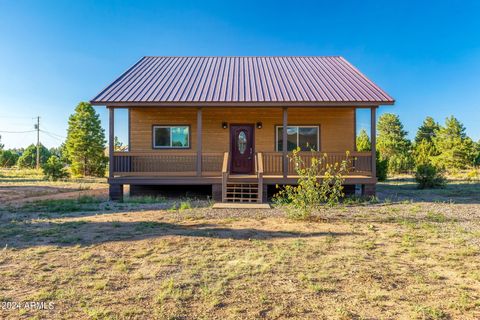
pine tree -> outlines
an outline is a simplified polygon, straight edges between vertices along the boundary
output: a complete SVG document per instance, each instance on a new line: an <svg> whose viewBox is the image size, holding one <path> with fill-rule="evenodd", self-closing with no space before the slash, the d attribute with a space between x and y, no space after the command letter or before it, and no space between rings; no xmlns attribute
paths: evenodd
<svg viewBox="0 0 480 320"><path fill-rule="evenodd" d="M22 154L18 159L17 164L20 168L35 168L36 166L36 159L37 149L36 145L32 144L26 148ZM42 165L47 161L50 156L51 155L49 150L44 146L40 143L40 155L39 159L40 161L40 165Z"/></svg>
<svg viewBox="0 0 480 320"><path fill-rule="evenodd" d="M358 152L372 151L371 150L371 142L369 137L365 129L361 129L360 133L359 134L356 138L356 148Z"/></svg>
<svg viewBox="0 0 480 320"><path fill-rule="evenodd" d="M433 140L436 149L438 153L438 155L434 157L435 164L449 170L464 169L474 164L476 153L474 142L466 135L465 128L461 122L453 116L446 118L445 126L441 126L435 133Z"/></svg>
<svg viewBox="0 0 480 320"><path fill-rule="evenodd" d="M415 144L419 144L422 140L426 140L428 142L432 142L433 137L435 136L435 132L439 130L440 127L438 123L434 121L433 117L427 116L420 127L418 129L415 139Z"/></svg>
<svg viewBox="0 0 480 320"><path fill-rule="evenodd" d="M396 173L405 172L411 170L413 166L413 160L411 156L411 142L407 139L407 134L397 114L386 113L379 117L378 126L377 149L380 154L380 158L388 160L388 173Z"/></svg>
<svg viewBox="0 0 480 320"><path fill-rule="evenodd" d="M85 102L80 102L75 109L75 113L70 116L68 123L67 139L65 143L67 156L71 164L71 169L73 174L79 176L104 176L107 162L104 154L105 146L105 134L100 122L99 116L91 105Z"/></svg>

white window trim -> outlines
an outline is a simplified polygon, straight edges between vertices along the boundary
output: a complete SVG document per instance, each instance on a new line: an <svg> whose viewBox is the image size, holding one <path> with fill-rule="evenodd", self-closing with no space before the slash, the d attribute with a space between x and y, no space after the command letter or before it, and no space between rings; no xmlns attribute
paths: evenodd
<svg viewBox="0 0 480 320"><path fill-rule="evenodd" d="M297 130L297 148L299 144L299 136L298 131L299 133L299 128L317 128L317 150L315 151L320 151L320 126L318 125L287 125L287 131L289 127L290 128L296 128ZM282 152L279 149L278 143L279 139L279 128L283 128L283 126L281 125L277 125L275 129L275 148L276 152Z"/></svg>
<svg viewBox="0 0 480 320"><path fill-rule="evenodd" d="M190 126L188 125L155 125L153 126L152 145L153 149L189 149L190 147ZM188 145L186 146L172 146L172 128L183 128L186 127L187 129L187 133L188 137L187 141ZM160 129L162 128L166 128L170 129L170 146L157 146L155 145L156 137L156 129Z"/></svg>

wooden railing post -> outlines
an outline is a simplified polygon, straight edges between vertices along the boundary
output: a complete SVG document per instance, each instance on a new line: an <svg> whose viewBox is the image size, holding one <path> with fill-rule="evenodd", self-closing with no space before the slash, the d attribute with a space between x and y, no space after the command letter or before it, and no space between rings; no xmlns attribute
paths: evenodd
<svg viewBox="0 0 480 320"><path fill-rule="evenodd" d="M376 111L377 107L371 107L371 132L370 136L371 142L371 176L372 178L376 178Z"/></svg>
<svg viewBox="0 0 480 320"><path fill-rule="evenodd" d="M202 108L200 107L198 108L197 109L197 157L196 166L197 176L201 176L202 174Z"/></svg>
<svg viewBox="0 0 480 320"><path fill-rule="evenodd" d="M257 153L257 167L258 187L258 197L257 201L258 203L262 203L263 201L263 170L264 172L263 165L263 157L262 153Z"/></svg>
<svg viewBox="0 0 480 320"><path fill-rule="evenodd" d="M114 109L113 107L109 107L109 178L112 178L114 174Z"/></svg>
<svg viewBox="0 0 480 320"><path fill-rule="evenodd" d="M288 115L288 109L287 107L283 107L283 114L282 129L283 127L282 137L283 141L282 142L282 146L283 166L283 178L287 178L288 172L288 167L287 150L288 146L287 141Z"/></svg>
<svg viewBox="0 0 480 320"><path fill-rule="evenodd" d="M225 151L224 155L222 167L222 202L225 202L226 196L226 190L228 177L229 165L229 153Z"/></svg>

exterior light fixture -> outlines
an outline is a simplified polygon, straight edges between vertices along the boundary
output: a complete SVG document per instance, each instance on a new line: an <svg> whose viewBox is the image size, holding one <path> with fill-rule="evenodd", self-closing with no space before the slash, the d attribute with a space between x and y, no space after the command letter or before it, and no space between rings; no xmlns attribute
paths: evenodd
<svg viewBox="0 0 480 320"><path fill-rule="evenodd" d="M263 122L257 122L256 125L257 130L258 129L262 129L263 124L261 123Z"/></svg>
<svg viewBox="0 0 480 320"><path fill-rule="evenodd" d="M222 122L222 127L223 129L227 129L228 127L228 123L226 122Z"/></svg>

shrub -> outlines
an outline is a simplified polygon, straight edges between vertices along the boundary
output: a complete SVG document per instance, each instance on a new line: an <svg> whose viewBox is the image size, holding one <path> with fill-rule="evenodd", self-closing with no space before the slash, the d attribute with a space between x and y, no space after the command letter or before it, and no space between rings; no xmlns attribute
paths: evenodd
<svg viewBox="0 0 480 320"><path fill-rule="evenodd" d="M16 165L19 156L17 153L13 152L10 150L5 150L1 151L0 149L0 167L3 167L8 168L13 166Z"/></svg>
<svg viewBox="0 0 480 320"><path fill-rule="evenodd" d="M30 144L32 145L28 146L19 158L17 162L17 165L21 168L35 168L36 166L36 160L37 148L34 144ZM40 165L41 165L45 164L48 159L51 155L49 150L44 146L40 144L40 157L39 155Z"/></svg>
<svg viewBox="0 0 480 320"><path fill-rule="evenodd" d="M378 151L377 150L376 157L376 174L378 181L384 181L387 179L388 165L388 160L386 159L381 159L381 158Z"/></svg>
<svg viewBox="0 0 480 320"><path fill-rule="evenodd" d="M68 173L65 168L64 165L57 156L50 156L47 161L42 167L45 178L49 180L55 181L64 178L68 177Z"/></svg>
<svg viewBox="0 0 480 320"><path fill-rule="evenodd" d="M446 183L446 179L443 175L443 171L431 164L421 164L416 167L415 179L418 184L418 188L420 189L433 188L444 187Z"/></svg>
<svg viewBox="0 0 480 320"><path fill-rule="evenodd" d="M293 151L290 161L293 161L295 170L299 177L297 186L287 185L275 195L274 200L276 203L285 206L288 217L294 219L308 219L311 215L313 211L322 205L333 206L339 203L340 198L344 196L342 185L344 181L343 175L348 172L348 152L347 159L339 163L331 164L327 163L327 155L325 154L319 158L312 156L310 165L307 165L300 156L300 148ZM318 176L323 175L323 179L319 181Z"/></svg>

